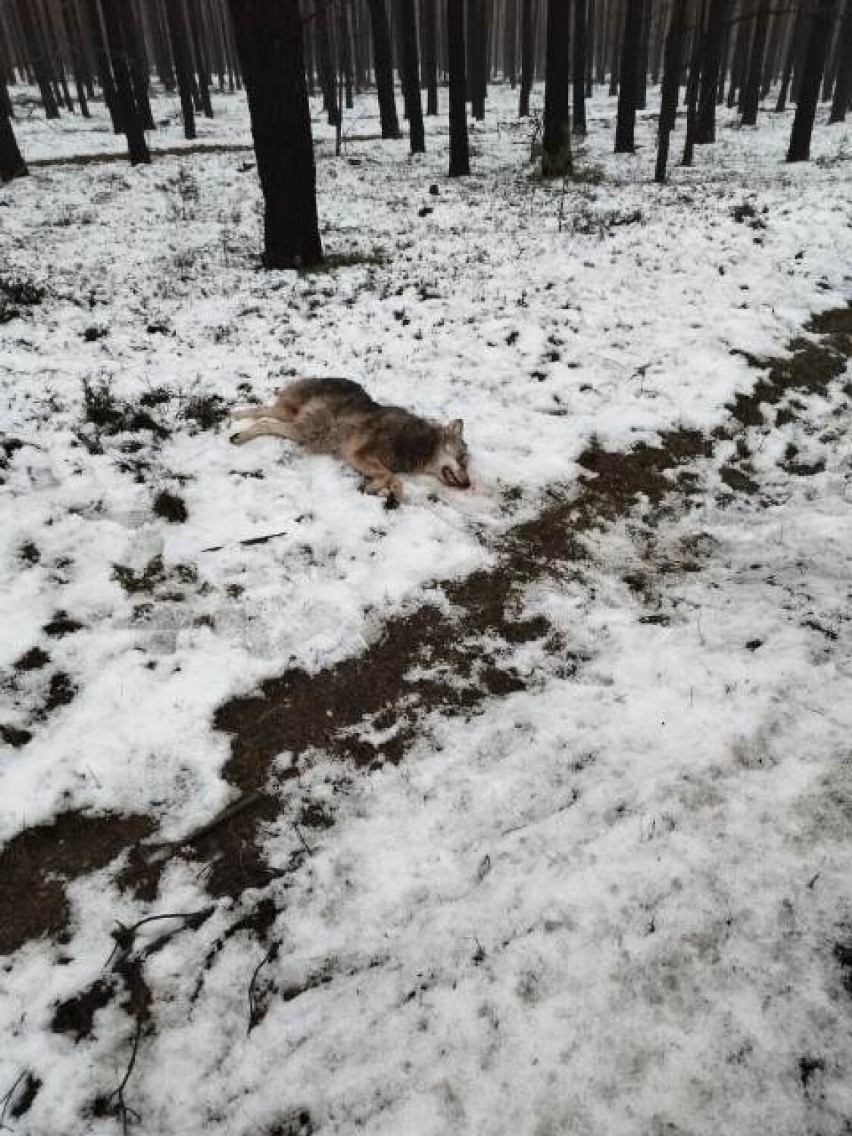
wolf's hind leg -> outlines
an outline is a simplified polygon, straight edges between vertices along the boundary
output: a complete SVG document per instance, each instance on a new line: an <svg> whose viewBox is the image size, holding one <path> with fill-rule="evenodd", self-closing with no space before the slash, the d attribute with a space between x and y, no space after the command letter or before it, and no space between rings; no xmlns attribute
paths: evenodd
<svg viewBox="0 0 852 1136"><path fill-rule="evenodd" d="M242 445L260 436L277 436L292 439L292 433L290 427L285 423L273 418L264 417L256 420L253 425L231 435L230 442L236 445Z"/></svg>

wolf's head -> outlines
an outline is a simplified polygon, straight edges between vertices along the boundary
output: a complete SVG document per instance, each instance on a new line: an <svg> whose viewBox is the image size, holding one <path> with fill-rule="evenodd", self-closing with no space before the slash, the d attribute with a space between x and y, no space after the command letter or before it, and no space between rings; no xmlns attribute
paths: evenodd
<svg viewBox="0 0 852 1136"><path fill-rule="evenodd" d="M458 419L442 426L438 448L430 464L430 471L444 483L455 488L466 489L471 484L468 472L468 451L463 435L463 420Z"/></svg>

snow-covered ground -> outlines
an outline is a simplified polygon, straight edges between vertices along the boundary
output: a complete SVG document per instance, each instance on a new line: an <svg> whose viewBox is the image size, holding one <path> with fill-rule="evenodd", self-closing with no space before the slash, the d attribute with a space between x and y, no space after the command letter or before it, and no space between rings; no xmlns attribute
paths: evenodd
<svg viewBox="0 0 852 1136"><path fill-rule="evenodd" d="M263 828L263 850L276 877L262 889L210 898L202 856L171 856L152 900L115 882L125 859L69 873L66 928L13 945L0 984L0 1096L15 1085L1 1123L33 1135L115 1132L116 1091L135 1052L123 1098L140 1133L587 1134L847 1134L852 1120L852 911L848 891L852 805L849 585L852 554L851 375L838 372L819 393L786 393L764 423L733 424L727 405L762 378L753 357L780 358L811 315L852 300L852 127L817 125L811 164L783 164L791 116L762 115L758 128L739 130L725 111L718 141L661 188L652 183L654 118L642 116L636 156L611 156L615 100L594 98L577 183L544 185L530 173L528 125L515 120L513 92L498 89L472 139L472 178L446 179L446 120L427 122L429 153L412 161L405 142L380 142L372 99L359 99L340 159L317 117L319 203L330 270L306 274L258 272L259 196L250 149L159 158L146 169L114 163L43 165L0 191L0 281L30 281L45 293L0 327L0 403L4 436L0 543L0 839L16 872L32 850L20 835L65 814L151 817L155 842L186 838L238 795L223 773L231 742L213 723L217 707L288 670L318 676L370 650L388 624L443 599L435 584L500 564L503 537L576 489L590 445L615 453L675 430L723 435L687 465L693 488L662 512L637 503L581 537L587 554L575 565L542 564L518 590L521 616L545 620L546 642L481 643L518 682L462 712L423 711L401 763L360 767L318 747L279 754L271 770L281 809ZM289 374L348 374L376 396L436 417L465 419L476 483L468 495L410 478L404 507L387 513L343 466L270 439L234 450L223 409L268 394ZM102 119L47 124L35 114L15 125L26 158L68 157L119 148ZM247 144L243 100L220 96L200 142ZM149 923L108 963L116 921L205 910L203 923ZM102 980L114 984L76 1030L57 1025L57 1008ZM180 145L175 100L159 99L157 147ZM2 894L4 904L38 908L42 895ZM62 845L43 860L62 876Z"/></svg>

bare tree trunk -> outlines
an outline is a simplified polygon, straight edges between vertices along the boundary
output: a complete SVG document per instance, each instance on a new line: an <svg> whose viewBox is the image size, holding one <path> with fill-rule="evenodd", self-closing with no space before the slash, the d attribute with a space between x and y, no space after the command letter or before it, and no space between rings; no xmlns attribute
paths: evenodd
<svg viewBox="0 0 852 1136"><path fill-rule="evenodd" d="M401 138L394 95L390 29L384 0L367 0L370 15L375 76L381 120L382 138Z"/></svg>
<svg viewBox="0 0 852 1136"><path fill-rule="evenodd" d="M703 0L696 11L696 22L693 33L687 88L687 109L686 136L682 161L683 166L692 166L695 139L700 65L702 54L704 31L706 24L708 0Z"/></svg>
<svg viewBox="0 0 852 1136"><path fill-rule="evenodd" d="M724 77L722 69L724 29L731 15L731 0L711 0L702 56L702 65L695 128L695 144L713 144L716 139L716 124L715 115L720 74Z"/></svg>
<svg viewBox="0 0 852 1136"><path fill-rule="evenodd" d="M402 50L402 79L405 102L409 120L410 153L425 153L425 138L420 90L417 35L414 0L397 0L399 17L401 24Z"/></svg>
<svg viewBox="0 0 852 1136"><path fill-rule="evenodd" d="M575 134L585 136L587 130L585 104L586 84L586 32L587 28L586 7L586 0L573 0L573 26L574 30L572 74L573 84L573 106L572 127Z"/></svg>
<svg viewBox="0 0 852 1136"><path fill-rule="evenodd" d="M124 0L121 21L123 39L135 100L144 130L154 130L155 126L149 100L148 91L150 75L144 40L142 35L133 3Z"/></svg>
<svg viewBox="0 0 852 1136"><path fill-rule="evenodd" d="M335 70L332 51L328 12L328 0L314 0L314 17L319 77L329 126L340 126L340 109L337 96Z"/></svg>
<svg viewBox="0 0 852 1136"><path fill-rule="evenodd" d="M642 18L639 54L636 79L637 83L636 102L637 110L645 110L647 103L647 80L651 13L653 0L644 0Z"/></svg>
<svg viewBox="0 0 852 1136"><path fill-rule="evenodd" d="M625 0L625 18L619 74L619 91L615 146L615 153L632 153L636 149L634 141L637 88L637 71L639 60L643 14L643 0Z"/></svg>
<svg viewBox="0 0 852 1136"><path fill-rule="evenodd" d="M468 135L466 108L465 53L465 23L464 0L447 0L447 39L449 82L449 123L450 135L449 158L449 177L466 176L470 174Z"/></svg>
<svg viewBox="0 0 852 1136"><path fill-rule="evenodd" d="M609 96L613 97L618 94L619 84L620 51L621 43L619 36L619 30L623 25L623 19L618 0L610 0L610 19L609 40L607 48L610 60L610 79L608 91Z"/></svg>
<svg viewBox="0 0 852 1136"><path fill-rule="evenodd" d="M8 104L6 99L1 99L0 104L0 182L5 183L15 178L25 176L29 173L17 143L9 114L7 110Z"/></svg>
<svg viewBox="0 0 852 1136"><path fill-rule="evenodd" d="M173 61L180 99L184 126L184 135L186 139L194 139L196 135L195 117L193 103L191 77L191 57L187 37L187 32L181 0L165 0L167 22Z"/></svg>
<svg viewBox="0 0 852 1136"><path fill-rule="evenodd" d="M571 172L572 162L570 131L570 102L571 86L569 65L570 55L570 28L571 12L568 0L548 0L547 21L544 121L542 155L542 177L562 176Z"/></svg>
<svg viewBox="0 0 852 1136"><path fill-rule="evenodd" d="M485 107L484 93L485 89L484 24L484 0L467 0L468 8L467 39L467 85L472 114L475 119L480 121L484 119Z"/></svg>
<svg viewBox="0 0 852 1136"><path fill-rule="evenodd" d="M796 14L793 30L788 44L781 85L775 109L778 114L785 110L791 81L794 62L798 48L798 43L801 37L804 23L802 6L800 6Z"/></svg>
<svg viewBox="0 0 852 1136"><path fill-rule="evenodd" d="M86 0L85 21L88 27L88 33L95 50L96 67L105 103L110 114L113 130L116 134L124 132L121 118L118 99L113 77L108 45L98 0Z"/></svg>
<svg viewBox="0 0 852 1136"><path fill-rule="evenodd" d="M128 45L127 29L122 20L121 0L101 0L107 44L115 87L117 110L127 141L130 162L134 165L150 163L150 155L144 133L143 121L136 98L129 62L131 55Z"/></svg>
<svg viewBox="0 0 852 1136"><path fill-rule="evenodd" d="M838 62L829 122L832 124L845 121L845 115L852 99L852 0L846 0L845 11L839 33L837 48Z"/></svg>
<svg viewBox="0 0 852 1136"><path fill-rule="evenodd" d="M514 91L517 84L517 0L506 0L504 16L504 43L503 58L504 75Z"/></svg>
<svg viewBox="0 0 852 1136"><path fill-rule="evenodd" d="M422 46L424 79L427 93L427 105L426 112L427 116L433 116L438 114L438 86L437 63L436 26L436 0L421 0L421 40Z"/></svg>
<svg viewBox="0 0 852 1136"><path fill-rule="evenodd" d="M51 120L60 117L59 107L51 83L50 71L48 65L47 49L37 17L37 13L30 0L18 0L17 12L28 62L32 70L39 89L46 117Z"/></svg>
<svg viewBox="0 0 852 1136"><path fill-rule="evenodd" d="M519 117L525 117L529 115L529 103L530 93L533 81L534 63L534 45L535 41L534 24L534 0L521 0L522 4L521 27L521 77L519 103Z"/></svg>
<svg viewBox="0 0 852 1136"><path fill-rule="evenodd" d="M738 21L733 31L735 37L732 57L730 81L727 102L728 107L732 108L742 100L742 92L744 86L750 40L748 25L744 10L747 0L742 0L738 14Z"/></svg>
<svg viewBox="0 0 852 1136"><path fill-rule="evenodd" d="M812 14L799 98L794 119L787 158L788 162L809 160L810 144L820 85L829 47L834 17L835 0L817 0L817 5Z"/></svg>
<svg viewBox="0 0 852 1136"><path fill-rule="evenodd" d="M759 0L759 6L756 15L748 67L743 93L742 125L756 125L758 109L769 16L769 0Z"/></svg>
<svg viewBox="0 0 852 1136"><path fill-rule="evenodd" d="M71 69L75 84L77 99L79 103L82 117L89 118L90 114L86 89L86 70L87 64L80 26L78 22L75 6L71 3L66 6L60 4L57 9L58 17L62 33L66 40L71 58Z"/></svg>
<svg viewBox="0 0 852 1136"><path fill-rule="evenodd" d="M669 26L665 47L663 84L662 85L655 180L661 184L666 180L670 135L675 126L686 25L686 0L673 0Z"/></svg>
<svg viewBox="0 0 852 1136"><path fill-rule="evenodd" d="M259 176L265 203L263 265L268 269L284 269L319 263L323 258L317 215L315 165L303 58L302 29L298 0L229 0L238 54L247 96Z"/></svg>
<svg viewBox="0 0 852 1136"><path fill-rule="evenodd" d="M204 30L203 13L199 0L187 0L188 8L190 40L195 60L195 69L202 112L205 118L214 118L209 87L210 73L204 38Z"/></svg>

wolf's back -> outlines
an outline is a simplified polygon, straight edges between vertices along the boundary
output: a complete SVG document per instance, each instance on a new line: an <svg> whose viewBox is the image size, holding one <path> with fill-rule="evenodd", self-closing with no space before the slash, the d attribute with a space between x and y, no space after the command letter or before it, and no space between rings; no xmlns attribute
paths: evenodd
<svg viewBox="0 0 852 1136"><path fill-rule="evenodd" d="M372 407L374 402L363 387L352 379L332 377L309 377L294 381L276 392L279 397L284 396L288 402L304 403L312 399L320 399L335 403L358 404Z"/></svg>

